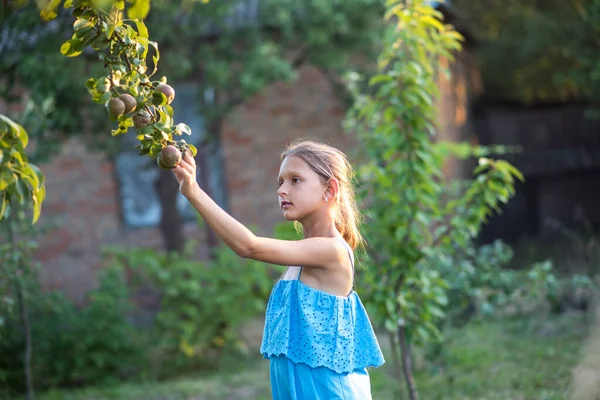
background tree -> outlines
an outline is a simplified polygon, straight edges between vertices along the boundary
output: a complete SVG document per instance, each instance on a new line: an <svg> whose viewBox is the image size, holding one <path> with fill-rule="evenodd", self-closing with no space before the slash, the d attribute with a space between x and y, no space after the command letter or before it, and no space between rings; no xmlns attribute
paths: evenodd
<svg viewBox="0 0 600 400"><path fill-rule="evenodd" d="M461 36L449 25L444 25L442 14L421 0L403 1L388 1L387 20L392 21L384 36L384 45L378 60L378 72L368 79L368 88L361 88L360 76L350 76L350 82L356 101L347 121L347 128L356 133L367 158L358 170L363 200L369 212L364 228L369 246L367 250L370 260L361 280L365 286L369 306L376 321L390 334L392 343L399 344L392 357L400 357L410 400L418 396L411 365L411 346L438 341L443 337L440 321L444 319L447 305L449 284L435 262L439 257L451 255L467 247L487 218L514 194L514 179L523 177L516 169L505 161L480 158L473 181L455 197L451 196L441 168L449 147L434 141L437 110L434 99L438 94L437 78L441 57L453 61L455 53L461 50ZM464 145L455 147L471 155L484 155L488 150Z"/></svg>
<svg viewBox="0 0 600 400"><path fill-rule="evenodd" d="M496 2L487 0L475 2L458 0L452 3L478 40L477 54L486 90L485 97L492 99L517 101L525 104L582 101L598 103L598 57L600 45L597 40L600 15L600 2L596 0L553 0L545 1L533 0Z"/></svg>

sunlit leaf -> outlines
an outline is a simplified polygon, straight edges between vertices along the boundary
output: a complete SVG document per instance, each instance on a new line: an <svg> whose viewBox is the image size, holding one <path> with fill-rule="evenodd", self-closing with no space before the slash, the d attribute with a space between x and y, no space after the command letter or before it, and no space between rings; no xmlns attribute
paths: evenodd
<svg viewBox="0 0 600 400"><path fill-rule="evenodd" d="M0 191L4 191L5 190L15 182L16 178L14 174L11 170L5 169L0 172Z"/></svg>
<svg viewBox="0 0 600 400"><path fill-rule="evenodd" d="M28 136L26 132L22 126L13 121L9 118L3 115L0 115L0 120L7 125L11 129L12 136L19 139L23 148L27 146L28 142Z"/></svg>
<svg viewBox="0 0 600 400"><path fill-rule="evenodd" d="M132 4L129 8L127 12L128 18L133 19L137 19L141 20L145 19L148 14L150 10L150 0L132 0Z"/></svg>
<svg viewBox="0 0 600 400"><path fill-rule="evenodd" d="M197 149L194 145L190 144L187 144L187 146L191 153L192 157L195 157L197 154Z"/></svg>
<svg viewBox="0 0 600 400"><path fill-rule="evenodd" d="M68 57L74 57L79 55L83 51L84 45L82 41L78 39L71 39L62 44L60 49L60 53Z"/></svg>
<svg viewBox="0 0 600 400"><path fill-rule="evenodd" d="M158 47L158 43L157 43L153 41L149 41L148 43L154 50L155 54L152 55L153 65L153 70L149 75L149 77L151 77L156 73L158 65L158 63L160 59L160 53Z"/></svg>
<svg viewBox="0 0 600 400"><path fill-rule="evenodd" d="M47 20L51 20L57 17L57 8L60 6L61 0L36 0L37 5L40 10L40 15L42 19Z"/></svg>
<svg viewBox="0 0 600 400"><path fill-rule="evenodd" d="M0 200L1 201L0 206L0 220L2 220L7 210L9 202L9 199L7 193L2 193L2 196Z"/></svg>
<svg viewBox="0 0 600 400"><path fill-rule="evenodd" d="M135 22L137 27L138 33L138 35L144 38L148 38L149 36L148 30L146 26L143 21L136 20Z"/></svg>
<svg viewBox="0 0 600 400"><path fill-rule="evenodd" d="M33 212L32 223L36 223L38 220L41 213L43 199L39 199L40 191L35 189L32 193L33 208Z"/></svg>

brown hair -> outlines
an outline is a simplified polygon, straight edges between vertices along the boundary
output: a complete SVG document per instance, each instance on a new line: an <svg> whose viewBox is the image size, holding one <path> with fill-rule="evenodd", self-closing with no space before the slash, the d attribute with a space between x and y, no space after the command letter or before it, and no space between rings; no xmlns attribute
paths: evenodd
<svg viewBox="0 0 600 400"><path fill-rule="evenodd" d="M352 249L364 246L364 240L358 228L361 218L355 198L353 183L354 171L345 154L341 151L327 144L301 139L291 143L281 155L281 161L290 156L296 156L306 162L322 179L324 184L335 177L339 183L336 206L335 226Z"/></svg>

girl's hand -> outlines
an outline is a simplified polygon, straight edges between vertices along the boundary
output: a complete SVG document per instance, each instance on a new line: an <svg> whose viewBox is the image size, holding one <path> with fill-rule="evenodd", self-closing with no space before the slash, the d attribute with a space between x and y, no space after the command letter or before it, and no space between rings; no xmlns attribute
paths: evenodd
<svg viewBox="0 0 600 400"><path fill-rule="evenodd" d="M186 198L192 194L195 189L199 186L196 179L196 165L195 160L187 150L184 156L180 162L173 170L175 176L179 185L179 190Z"/></svg>

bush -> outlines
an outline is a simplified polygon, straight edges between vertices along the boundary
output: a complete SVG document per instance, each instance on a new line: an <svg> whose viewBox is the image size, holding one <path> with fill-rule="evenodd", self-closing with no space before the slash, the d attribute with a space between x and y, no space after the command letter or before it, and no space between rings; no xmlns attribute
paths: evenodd
<svg viewBox="0 0 600 400"><path fill-rule="evenodd" d="M108 249L109 265L126 269L132 278L131 283L138 287L142 285L160 295L160 308L149 333L153 344L148 361L148 372L153 379L165 378L188 370L215 366L224 349L245 353L246 349L238 331L245 322L262 314L275 277L263 263L241 258L228 248L218 248L214 261L190 261L185 255L163 254L151 249Z"/></svg>
<svg viewBox="0 0 600 400"><path fill-rule="evenodd" d="M137 343L135 329L127 320L130 307L125 283L119 270L112 268L102 271L100 278L100 287L90 292L88 305L79 309L61 293L45 293L40 288L34 273L27 280L27 300L33 348L33 374L35 386L39 388L58 386L76 386L94 383L109 383L128 377L135 373L135 367L141 358L142 350ZM22 392L25 388L25 376L23 362L23 354L25 342L19 313L10 312L5 306L1 313L7 317L0 329L0 375L8 392Z"/></svg>
<svg viewBox="0 0 600 400"><path fill-rule="evenodd" d="M508 308L519 310L537 305L544 302L557 285L557 280L553 272L552 263L548 261L535 263L525 268L517 270L507 268L513 257L514 253L511 247L500 240L496 240L492 243L478 247L473 243L453 255L441 254L434 258L431 266L439 271L449 286L448 320L455 325L464 323L476 315L490 316Z"/></svg>
<svg viewBox="0 0 600 400"><path fill-rule="evenodd" d="M215 259L211 261L194 261L186 254L165 254L154 249L109 248L105 250L106 266L100 273L100 286L88 294L88 303L80 309L62 293L42 291L32 266L30 276L24 277L33 342L33 381L37 389L80 386L95 384L110 384L122 379L165 378L194 369L213 368L224 354L248 354L239 331L245 323L264 313L268 296L275 280L282 272L263 263L241 258L224 246L217 250ZM2 293L0 308L0 385L6 389L0 396L9 396L25 391L25 373L23 363L25 340L18 311L10 299L10 293ZM131 303L136 291L143 286L159 296L160 304L149 327L133 322L137 306ZM293 239L299 237L292 224L287 223L276 226L275 237Z"/></svg>

